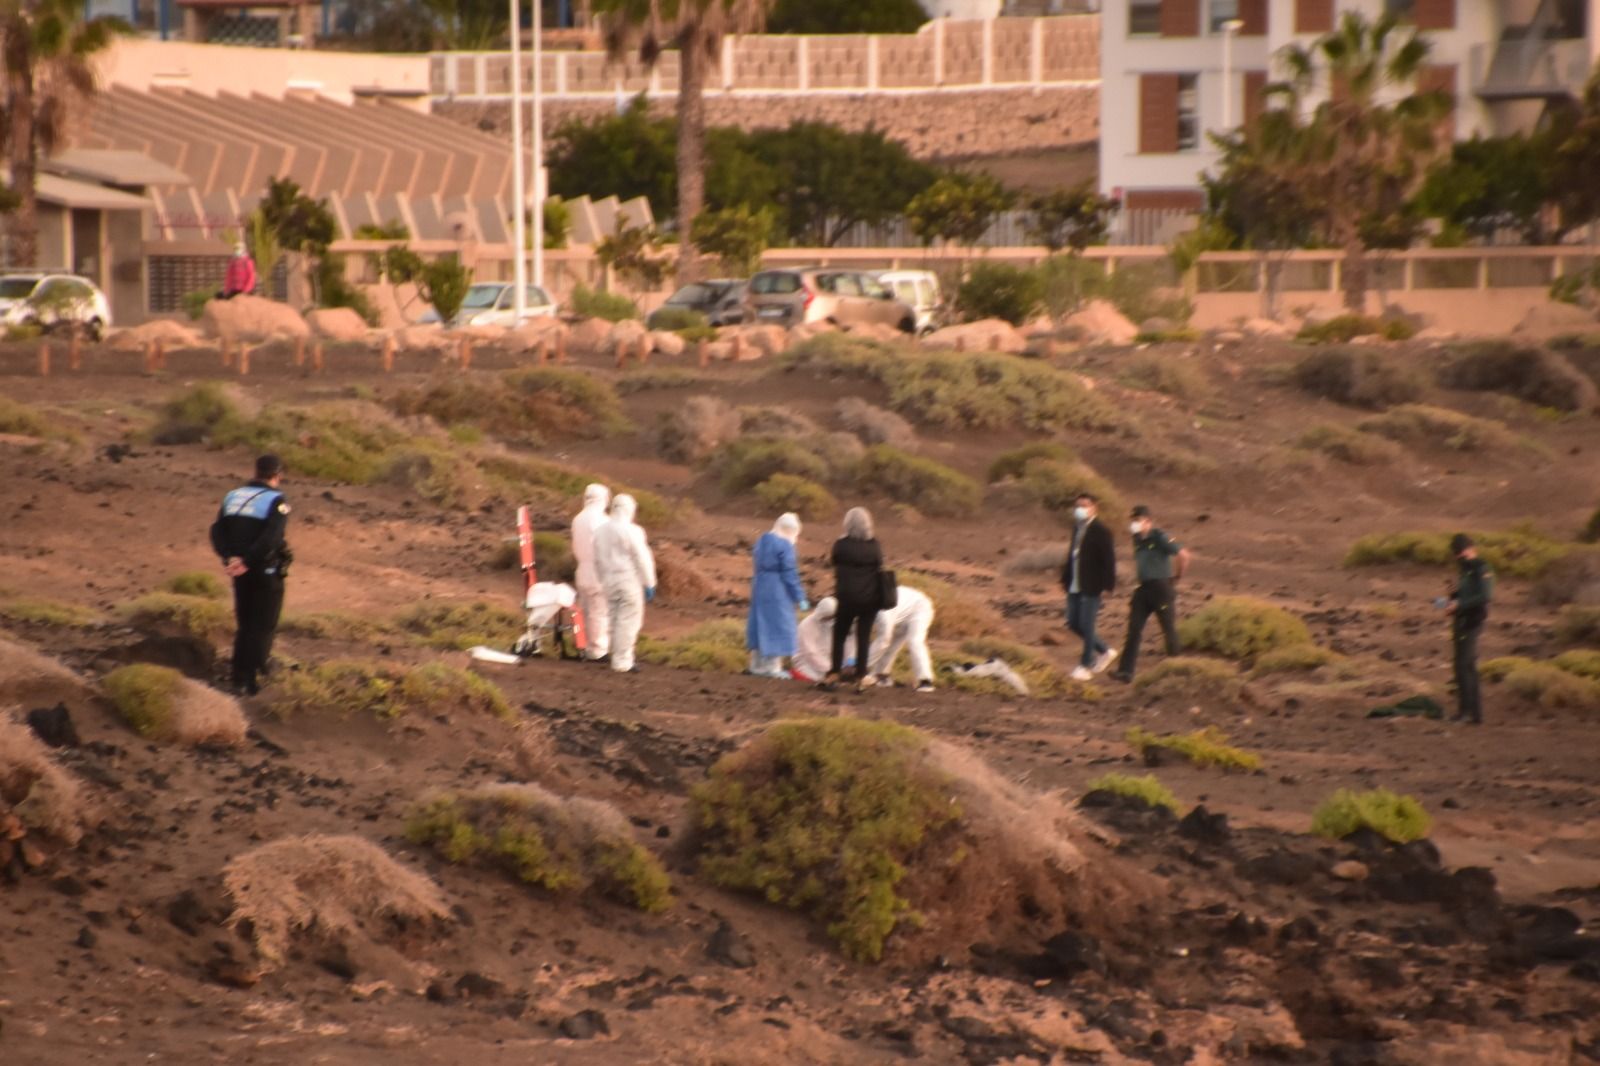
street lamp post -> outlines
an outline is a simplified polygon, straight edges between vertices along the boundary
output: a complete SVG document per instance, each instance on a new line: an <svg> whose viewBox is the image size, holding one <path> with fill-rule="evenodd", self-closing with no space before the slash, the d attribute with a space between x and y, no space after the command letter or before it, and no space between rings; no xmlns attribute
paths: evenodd
<svg viewBox="0 0 1600 1066"><path fill-rule="evenodd" d="M522 123L522 80L520 34L520 0L509 0L512 116L513 166L513 205L512 236L514 324L520 324L526 312L526 208L527 204Z"/></svg>
<svg viewBox="0 0 1600 1066"><path fill-rule="evenodd" d="M542 288L544 284L544 204L546 200L542 113L542 0L533 0L533 79L532 136L533 200L532 283Z"/></svg>
<svg viewBox="0 0 1600 1066"><path fill-rule="evenodd" d="M1222 83L1221 95L1222 125L1224 134L1232 131L1233 126L1232 115L1233 81L1232 74L1233 42L1236 35L1244 27L1240 19L1229 19L1222 24L1223 36Z"/></svg>

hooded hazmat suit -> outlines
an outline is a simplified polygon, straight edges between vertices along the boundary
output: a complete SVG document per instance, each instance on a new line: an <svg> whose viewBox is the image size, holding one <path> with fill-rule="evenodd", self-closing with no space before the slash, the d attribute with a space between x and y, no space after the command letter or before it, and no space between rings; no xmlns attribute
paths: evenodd
<svg viewBox="0 0 1600 1066"><path fill-rule="evenodd" d="M633 497L623 494L616 497L611 504L609 520L601 525L594 535L594 565L605 595L610 616L610 660L613 671L630 673L634 668L635 645L642 625L645 603L654 596L657 579L655 564L644 530L634 522L637 506Z"/></svg>
<svg viewBox="0 0 1600 1066"><path fill-rule="evenodd" d="M918 685L931 684L933 679L933 666L927 640L935 612L931 599L920 590L903 585L897 591L897 606L879 612L870 653L871 673L882 679L887 678L901 649L908 647L915 681Z"/></svg>
<svg viewBox="0 0 1600 1066"><path fill-rule="evenodd" d="M795 542L802 528L798 516L788 512L779 518L771 531L759 538L752 552L753 572L750 608L747 623L747 646L751 652L750 672L758 676L786 677L782 664L783 657L795 654L797 625L795 614L796 606L803 610L808 606L797 568Z"/></svg>
<svg viewBox="0 0 1600 1066"><path fill-rule="evenodd" d="M816 608L799 623L796 638L797 649L792 659L792 676L800 680L819 682L827 675L830 666L833 623L837 612L837 600L831 595L818 601Z"/></svg>
<svg viewBox="0 0 1600 1066"><path fill-rule="evenodd" d="M594 557L595 532L607 519L607 509L611 500L611 491L602 484L591 484L585 489L583 507L571 524L572 552L577 565L574 583L587 634L587 657L592 660L602 659L608 654L610 645L609 614L605 593L595 568Z"/></svg>

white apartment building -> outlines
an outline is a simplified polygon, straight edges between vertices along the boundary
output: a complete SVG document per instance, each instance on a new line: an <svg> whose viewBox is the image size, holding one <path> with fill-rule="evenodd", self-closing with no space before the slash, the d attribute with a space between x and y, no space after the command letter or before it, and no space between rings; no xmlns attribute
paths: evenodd
<svg viewBox="0 0 1600 1066"><path fill-rule="evenodd" d="M1122 195L1126 211L1198 209L1202 204L1199 176L1218 159L1207 135L1235 127L1261 107L1265 84L1281 75L1272 58L1289 44L1306 44L1331 29L1343 11L1358 10L1373 19L1389 8L1424 32L1433 47L1420 85L1449 91L1455 99L1453 122L1457 138L1530 130L1549 106L1569 106L1579 95L1600 51L1600 0L1115 0L1102 9L1100 184L1102 193Z"/></svg>

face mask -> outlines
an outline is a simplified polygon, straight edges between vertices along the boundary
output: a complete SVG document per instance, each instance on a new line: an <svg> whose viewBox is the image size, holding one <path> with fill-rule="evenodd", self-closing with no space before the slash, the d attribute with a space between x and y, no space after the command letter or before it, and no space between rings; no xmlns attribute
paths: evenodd
<svg viewBox="0 0 1600 1066"><path fill-rule="evenodd" d="M1144 531L1143 522L1135 522L1131 523L1131 531L1133 535L1138 536L1143 535Z"/></svg>
<svg viewBox="0 0 1600 1066"><path fill-rule="evenodd" d="M1085 522L1089 519L1090 515L1088 508L1082 506L1074 507L1073 515L1076 521L1080 523Z"/></svg>

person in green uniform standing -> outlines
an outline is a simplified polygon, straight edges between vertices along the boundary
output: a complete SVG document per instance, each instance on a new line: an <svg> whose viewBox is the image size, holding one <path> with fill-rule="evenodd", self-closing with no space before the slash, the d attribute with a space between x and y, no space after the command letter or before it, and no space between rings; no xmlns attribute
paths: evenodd
<svg viewBox="0 0 1600 1066"><path fill-rule="evenodd" d="M1482 724L1481 688L1477 657L1479 637L1485 624L1493 591L1493 573L1486 561L1480 558L1472 538L1463 532L1452 537L1451 549L1458 562L1458 580L1448 596L1446 610L1452 621L1453 666L1459 710L1451 721Z"/></svg>
<svg viewBox="0 0 1600 1066"><path fill-rule="evenodd" d="M1176 586L1188 567L1191 556L1187 550L1154 525L1151 508L1140 504L1132 509L1131 522L1137 585L1131 599L1127 635L1120 668L1111 675L1115 681L1132 682L1144 626L1151 615L1155 615L1163 629L1167 655L1178 655L1181 649L1176 623Z"/></svg>

